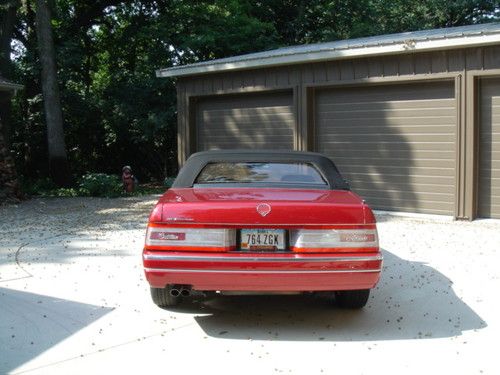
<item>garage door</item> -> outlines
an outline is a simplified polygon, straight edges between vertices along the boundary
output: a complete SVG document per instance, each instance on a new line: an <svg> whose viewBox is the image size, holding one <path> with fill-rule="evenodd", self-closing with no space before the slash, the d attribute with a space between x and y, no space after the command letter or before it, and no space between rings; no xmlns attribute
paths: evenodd
<svg viewBox="0 0 500 375"><path fill-rule="evenodd" d="M366 199L369 204L378 209L389 210L454 215L455 175L455 151L457 115L454 94L454 85L450 82L432 82L391 85L380 85L324 90L316 92L316 149L330 156L350 183L354 191Z"/></svg>
<svg viewBox="0 0 500 375"><path fill-rule="evenodd" d="M495 79L489 79L481 81L480 122L480 148L479 187L479 209L478 215L481 217L500 218L500 78Z"/></svg>
<svg viewBox="0 0 500 375"><path fill-rule="evenodd" d="M280 93L234 96L230 97L226 96L207 98L197 103L197 149L202 150L236 148L249 149L293 149L293 143L295 122L293 111L293 100L292 92L280 92Z"/></svg>

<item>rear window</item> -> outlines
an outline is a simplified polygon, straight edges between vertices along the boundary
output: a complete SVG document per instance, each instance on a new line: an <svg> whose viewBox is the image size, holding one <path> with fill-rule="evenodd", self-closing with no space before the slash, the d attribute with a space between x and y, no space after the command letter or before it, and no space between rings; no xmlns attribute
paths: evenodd
<svg viewBox="0 0 500 375"><path fill-rule="evenodd" d="M195 184L256 184L254 183L267 185L271 184L284 185L318 185L327 186L327 183L320 173L312 164L304 163L287 163L265 162L222 162L218 163L210 163L205 166L195 180Z"/></svg>

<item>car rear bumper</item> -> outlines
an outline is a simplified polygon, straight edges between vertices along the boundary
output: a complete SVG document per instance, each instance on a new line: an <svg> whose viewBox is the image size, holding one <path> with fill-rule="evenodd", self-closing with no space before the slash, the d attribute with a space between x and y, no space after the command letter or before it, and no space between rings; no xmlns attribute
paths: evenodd
<svg viewBox="0 0 500 375"><path fill-rule="evenodd" d="M196 253L156 251L144 250L143 259L146 277L152 287L162 288L169 284L190 285L194 290L215 291L326 291L374 288L379 279L382 266L382 257L381 253L319 254L271 253L260 254L244 253Z"/></svg>

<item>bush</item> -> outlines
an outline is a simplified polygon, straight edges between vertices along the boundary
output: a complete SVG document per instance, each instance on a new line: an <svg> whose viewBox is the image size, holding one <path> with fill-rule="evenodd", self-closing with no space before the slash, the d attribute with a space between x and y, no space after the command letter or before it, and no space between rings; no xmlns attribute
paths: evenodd
<svg viewBox="0 0 500 375"><path fill-rule="evenodd" d="M57 197L76 197L80 195L80 191L78 189L70 188L58 188L60 189L55 189L48 192L44 195L50 196Z"/></svg>
<svg viewBox="0 0 500 375"><path fill-rule="evenodd" d="M78 187L79 195L83 196L104 197L117 197L123 194L123 190L122 183L118 176L114 175L109 175L102 173L90 173L85 175L80 179L78 183Z"/></svg>
<svg viewBox="0 0 500 375"><path fill-rule="evenodd" d="M33 181L27 180L21 178L21 184L23 193L29 196L32 195L45 195L49 192L58 188L49 178L44 178Z"/></svg>
<svg viewBox="0 0 500 375"><path fill-rule="evenodd" d="M132 193L128 193L123 190L122 182L119 176L115 175L110 175L102 173L89 173L82 176L78 181L77 186L69 188L59 188L47 178L31 182L23 181L23 192L29 196L32 195L47 197L74 197L81 196L104 197L110 198L122 196L158 194L163 194L167 188L169 188L175 178L169 178L165 179L164 184L158 183L151 183L136 186L136 190Z"/></svg>

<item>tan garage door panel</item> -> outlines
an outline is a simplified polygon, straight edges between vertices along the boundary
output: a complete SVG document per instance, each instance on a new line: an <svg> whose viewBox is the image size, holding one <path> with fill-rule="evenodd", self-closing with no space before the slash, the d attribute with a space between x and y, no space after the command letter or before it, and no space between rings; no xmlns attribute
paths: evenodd
<svg viewBox="0 0 500 375"><path fill-rule="evenodd" d="M293 111L293 97L291 92L273 93L217 97L208 98L199 102L197 106L197 150L224 149L232 149L236 148L249 149L293 149L293 143L295 123Z"/></svg>
<svg viewBox="0 0 500 375"><path fill-rule="evenodd" d="M480 111L480 156L479 179L479 209L478 216L483 217L500 218L500 78L481 80Z"/></svg>
<svg viewBox="0 0 500 375"><path fill-rule="evenodd" d="M373 207L380 209L453 215L455 190L455 151L457 115L453 84L449 82L431 82L396 85L383 85L319 90L316 94L316 117L315 121L316 149L332 158L357 193L364 197Z"/></svg>

